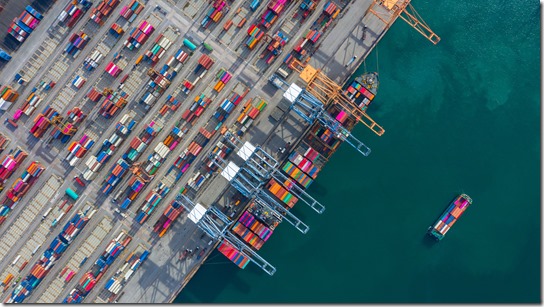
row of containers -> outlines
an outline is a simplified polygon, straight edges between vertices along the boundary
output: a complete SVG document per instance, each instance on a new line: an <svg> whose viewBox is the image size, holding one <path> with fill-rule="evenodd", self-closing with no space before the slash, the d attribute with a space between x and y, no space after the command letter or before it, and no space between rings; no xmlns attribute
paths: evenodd
<svg viewBox="0 0 544 307"><path fill-rule="evenodd" d="M110 61L105 68L105 71L110 75L114 77L117 77L122 72L122 68L118 66L112 61Z"/></svg>
<svg viewBox="0 0 544 307"><path fill-rule="evenodd" d="M43 15L41 14L31 6L27 5L25 9L19 17L15 18L8 29L8 33L18 41L22 43L32 32L43 18Z"/></svg>
<svg viewBox="0 0 544 307"><path fill-rule="evenodd" d="M72 85L78 89L79 89L85 84L87 80L84 78L78 75L77 75L72 82Z"/></svg>
<svg viewBox="0 0 544 307"><path fill-rule="evenodd" d="M308 55L309 57L308 48L309 45L315 45L319 39L323 36L323 34L340 12L340 8L332 1L328 1L325 5L323 10L321 14L318 18L314 23L315 27L304 34L295 45L290 53L285 56L284 63L289 65L291 61L295 58L303 62Z"/></svg>
<svg viewBox="0 0 544 307"><path fill-rule="evenodd" d="M0 110L4 111L8 109L17 99L19 96L18 92L15 90L10 86L5 85L0 88Z"/></svg>
<svg viewBox="0 0 544 307"><path fill-rule="evenodd" d="M7 217L8 213L17 205L39 177L44 172L45 168L37 161L33 161L23 172L20 177L15 180L10 189L8 189L0 205L0 224L4 222Z"/></svg>
<svg viewBox="0 0 544 307"><path fill-rule="evenodd" d="M33 113L43 100L44 99L35 94L35 89L34 87L34 91L30 93L23 103L23 104L20 108L16 110L13 117L15 120L19 119L22 114L29 116Z"/></svg>
<svg viewBox="0 0 544 307"><path fill-rule="evenodd" d="M91 6L93 2L86 0L79 0L76 2L69 2L57 18L60 24L63 24L70 28L72 28Z"/></svg>
<svg viewBox="0 0 544 307"><path fill-rule="evenodd" d="M127 20L132 23L135 19L141 12L144 8L146 6L136 0L131 0L131 2L127 5L123 6L121 10L120 15Z"/></svg>
<svg viewBox="0 0 544 307"><path fill-rule="evenodd" d="M125 40L124 45L127 49L132 50L135 48L137 49L146 42L149 37L154 31L154 27L147 21L143 19L138 26L132 29L129 33L129 39Z"/></svg>
<svg viewBox="0 0 544 307"><path fill-rule="evenodd" d="M83 65L84 69L91 71L96 68L97 68L104 56L104 55L97 50L96 49L93 53L84 60Z"/></svg>
<svg viewBox="0 0 544 307"><path fill-rule="evenodd" d="M33 266L30 272L12 292L8 303L22 303L32 292L35 289L51 270L56 262L60 259L68 247L74 240L92 217L95 211L93 210L87 215L88 211L83 212L79 212L69 221L65 225L59 235L54 238L47 249L43 253Z"/></svg>
<svg viewBox="0 0 544 307"><path fill-rule="evenodd" d="M153 65L157 63L160 59L173 44L174 43L167 38L161 33L155 40L154 43L151 48L144 53L144 60L145 60Z"/></svg>
<svg viewBox="0 0 544 307"><path fill-rule="evenodd" d="M145 249L143 252L139 253L134 252L128 256L125 262L121 268L116 272L116 274L107 281L104 287L105 289L114 295L117 295L130 278L144 262L151 252Z"/></svg>
<svg viewBox="0 0 544 307"><path fill-rule="evenodd" d="M95 143L95 140L94 140L86 134L83 134L81 138L77 141L73 141L68 147L68 153L65 159L69 164L71 166L75 166L78 161L90 150Z"/></svg>
<svg viewBox="0 0 544 307"><path fill-rule="evenodd" d="M85 163L86 167L83 173L83 178L86 180L94 180L104 164L109 160L116 150L128 136L137 122L133 118L135 114L125 114L120 121L116 123L116 128L110 137L104 140L100 148L95 155L89 157Z"/></svg>
<svg viewBox="0 0 544 307"><path fill-rule="evenodd" d="M119 235L109 243L105 250L98 258L87 272L83 274L83 275L79 282L64 299L62 303L81 303L102 277L106 273L108 269L128 245L133 238L126 233L127 232L121 231Z"/></svg>
<svg viewBox="0 0 544 307"><path fill-rule="evenodd" d="M69 41L66 46L64 50L64 52L70 55L74 58L75 58L79 55L81 51L87 44L90 39L90 37L82 31L78 34L74 33L70 36Z"/></svg>
<svg viewBox="0 0 544 307"><path fill-rule="evenodd" d="M190 92L203 77L215 62L212 58L204 54L199 58L199 59L197 64L194 69L193 74L197 76L192 82L186 79L181 83L181 89L187 96Z"/></svg>
<svg viewBox="0 0 544 307"><path fill-rule="evenodd" d="M374 98L375 94L370 91L363 83L362 78L356 78L346 89L344 92L344 95L353 102L359 106L362 110L366 110L370 103Z"/></svg>
<svg viewBox="0 0 544 307"><path fill-rule="evenodd" d="M56 117L60 115L55 109L48 105L42 112L35 117L33 121L34 123L30 130L30 132L33 136L37 138L41 138L49 127L50 127L51 123Z"/></svg>
<svg viewBox="0 0 544 307"><path fill-rule="evenodd" d="M287 2L287 0L271 0L268 5L266 10L261 17L261 20L260 25L261 25L267 29L269 29L276 21L283 10L286 6Z"/></svg>
<svg viewBox="0 0 544 307"><path fill-rule="evenodd" d="M90 19L94 21L96 23L102 26L104 22L111 13L120 2L119 0L103 0L95 7L91 10L91 12Z"/></svg>
<svg viewBox="0 0 544 307"><path fill-rule="evenodd" d="M216 76L217 83L216 84L214 87L214 90L218 92L218 93L222 91L225 86L230 80L232 77L231 73L230 73L226 70L222 68L218 73Z"/></svg>
<svg viewBox="0 0 544 307"><path fill-rule="evenodd" d="M212 6L207 12L201 23L201 27L208 28L212 21L216 23L220 20L223 15L223 9L227 8L228 3L224 0L214 0Z"/></svg>
<svg viewBox="0 0 544 307"><path fill-rule="evenodd" d="M205 126L200 128L198 133L186 149L185 148L170 167L165 176L169 176L170 172L176 172L175 181L179 181L182 175L185 174L198 155L202 152L203 144L206 144L217 131L221 129L224 122L234 110L236 106L240 104L250 90L239 82L234 88L228 98L217 108L215 112L210 118ZM171 225L179 216L183 211L183 207L177 202L173 201L166 209L154 225L154 232L158 233L161 238L164 235ZM223 157L232 150L220 142L212 149L214 153L218 151L225 152L225 154L221 154ZM202 184L203 180L199 178L197 184L199 188ZM186 191L190 187L187 185L181 189L181 192ZM161 182L155 190L164 191L161 187ZM165 193L161 193L161 197L165 198ZM158 202L153 205L158 205Z"/></svg>
<svg viewBox="0 0 544 307"><path fill-rule="evenodd" d="M265 32L258 27L258 26L254 24L249 27L249 28L247 32L249 36L249 37L246 42L246 46L250 49L253 49L256 45L262 38L264 36Z"/></svg>
<svg viewBox="0 0 544 307"><path fill-rule="evenodd" d="M3 189L5 183L12 175L26 158L28 155L28 153L19 147L17 147L14 153L4 155L1 160L0 169L0 190Z"/></svg>
<svg viewBox="0 0 544 307"><path fill-rule="evenodd" d="M250 128L254 121L261 112L266 108L267 104L262 98L257 97L254 99L250 100L245 104L241 113L238 117L235 125L239 126L239 131L243 134Z"/></svg>

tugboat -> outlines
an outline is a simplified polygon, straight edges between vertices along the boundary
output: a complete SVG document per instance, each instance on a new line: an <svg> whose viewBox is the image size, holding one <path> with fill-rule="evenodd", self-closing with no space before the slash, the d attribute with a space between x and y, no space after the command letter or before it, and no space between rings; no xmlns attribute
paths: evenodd
<svg viewBox="0 0 544 307"><path fill-rule="evenodd" d="M469 196L465 194L461 194L454 199L434 225L428 228L428 233L432 236L439 241L443 239L445 235L448 231L459 218L466 209L472 204L472 200Z"/></svg>
<svg viewBox="0 0 544 307"><path fill-rule="evenodd" d="M379 84L378 72L369 72L371 73L366 73L354 79L344 92L345 96L361 108L365 112L369 105L376 95Z"/></svg>

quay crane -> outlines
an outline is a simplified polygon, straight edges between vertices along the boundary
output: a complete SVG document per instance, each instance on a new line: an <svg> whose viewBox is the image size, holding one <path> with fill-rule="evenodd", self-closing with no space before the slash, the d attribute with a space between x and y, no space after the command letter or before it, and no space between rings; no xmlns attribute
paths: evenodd
<svg viewBox="0 0 544 307"><path fill-rule="evenodd" d="M276 80L271 80L275 85L284 90L284 98L291 102L290 108L307 122L311 125L316 121L333 132L337 138L348 143L360 153L367 157L370 153L371 149L354 136L325 110L325 105L318 99L306 90L301 88L294 83L290 85L280 78L274 75L270 78Z"/></svg>
<svg viewBox="0 0 544 307"><path fill-rule="evenodd" d="M194 204L193 201L183 194L178 194L175 201L185 208L188 212L188 218L192 221L203 231L215 241L225 242L237 249L240 253L258 266L264 271L271 276L276 272L276 268L269 263L256 252L239 239L228 229L232 222L229 218L214 206L212 206L208 209L206 209L200 204Z"/></svg>
<svg viewBox="0 0 544 307"><path fill-rule="evenodd" d="M347 113L354 117L358 121L364 124L376 134L380 136L384 134L385 130L379 125L362 109L343 94L342 87L327 76L322 71L303 63L294 58L289 65L289 67L300 74L300 78L307 84L304 90L305 92L310 94L325 107L329 106L331 104L337 105Z"/></svg>
<svg viewBox="0 0 544 307"><path fill-rule="evenodd" d="M434 44L436 45L440 41L440 37L434 33L417 12L411 4L411 0L374 0L368 10L371 13L387 25L388 29L399 16L402 19L422 35ZM378 12L384 9L389 11L389 14ZM388 20L380 16L381 15L388 15Z"/></svg>
<svg viewBox="0 0 544 307"><path fill-rule="evenodd" d="M254 171L260 175L263 183L272 178L279 182L289 183L286 189L300 200L301 200L315 211L320 214L324 213L325 207L297 185L293 179L289 178L279 171L277 167L280 163L276 160L259 146L254 146L248 142L243 143L240 139L229 131L225 132L225 133L225 139L234 147L238 150L238 155L246 161L245 165L250 167Z"/></svg>

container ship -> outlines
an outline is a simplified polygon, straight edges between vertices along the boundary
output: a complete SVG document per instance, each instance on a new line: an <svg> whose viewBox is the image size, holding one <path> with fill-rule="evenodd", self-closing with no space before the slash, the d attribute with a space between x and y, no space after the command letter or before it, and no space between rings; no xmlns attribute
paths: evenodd
<svg viewBox="0 0 544 307"><path fill-rule="evenodd" d="M364 112L376 95L379 84L378 72L372 72L370 73L366 73L360 76L355 78L350 84L344 92L345 96L361 108Z"/></svg>
<svg viewBox="0 0 544 307"><path fill-rule="evenodd" d="M465 194L461 194L452 201L448 207L437 221L434 226L429 227L429 234L439 240L443 239L445 235L448 231L459 218L466 209L472 204L472 200L469 196Z"/></svg>

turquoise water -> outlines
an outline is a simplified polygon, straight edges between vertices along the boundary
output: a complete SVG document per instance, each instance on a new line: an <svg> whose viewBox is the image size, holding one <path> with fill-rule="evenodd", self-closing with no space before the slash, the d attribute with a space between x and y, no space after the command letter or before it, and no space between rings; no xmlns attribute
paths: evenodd
<svg viewBox="0 0 544 307"><path fill-rule="evenodd" d="M353 132L372 148L372 154L365 158L344 144L309 189L328 208L323 215L316 215L305 206L295 207L295 211L312 229L305 236L286 224L280 227L262 249L260 254L277 267L277 272L272 278L251 265L242 271L216 251L178 297L175 302L255 303L354 303L485 302L489 303L540 302L540 215L540 10L537 1L416 1L412 4L443 40L435 47L401 21L396 23L367 61L368 70L379 68L381 82L378 96L368 112L387 130L383 137L377 137L360 124ZM435 221L455 195L462 192L469 194L475 201L441 243L435 244L424 236L427 227Z"/></svg>

